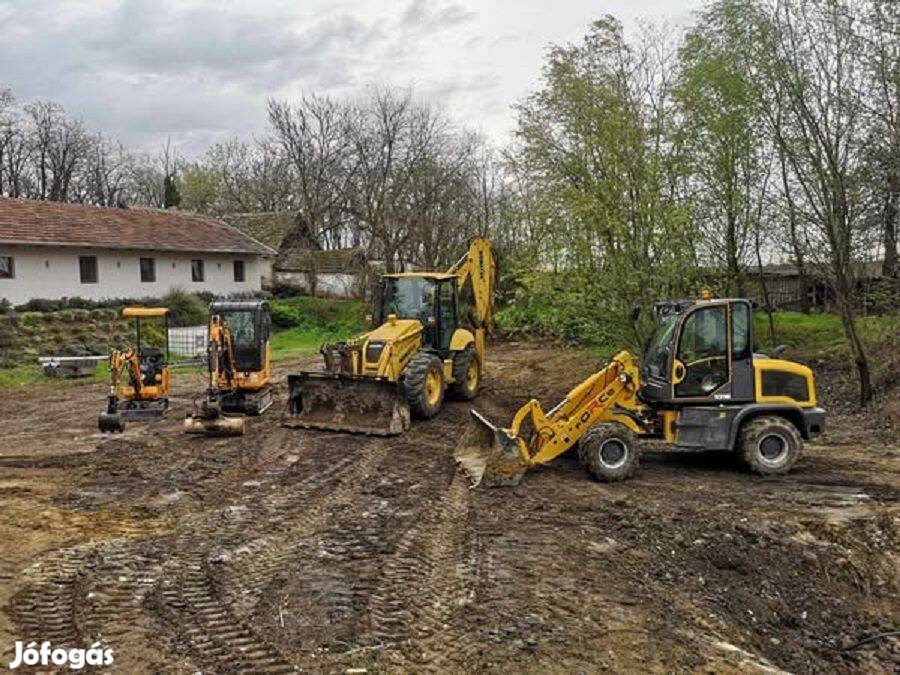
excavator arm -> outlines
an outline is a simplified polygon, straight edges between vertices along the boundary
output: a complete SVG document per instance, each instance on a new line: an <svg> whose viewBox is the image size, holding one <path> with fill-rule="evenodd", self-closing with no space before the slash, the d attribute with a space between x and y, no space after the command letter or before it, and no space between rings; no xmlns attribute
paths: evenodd
<svg viewBox="0 0 900 675"><path fill-rule="evenodd" d="M508 428L496 427L475 410L471 411L477 421L476 430L465 438L456 454L457 459L472 478L476 485L483 482L487 485L516 485L527 468L550 461L574 446L594 424L603 421L619 422L637 433L643 430L640 412L642 407L636 397L639 386L639 371L630 353L622 351L603 368L572 389L562 401L546 414L537 400L532 399L518 410Z"/></svg>

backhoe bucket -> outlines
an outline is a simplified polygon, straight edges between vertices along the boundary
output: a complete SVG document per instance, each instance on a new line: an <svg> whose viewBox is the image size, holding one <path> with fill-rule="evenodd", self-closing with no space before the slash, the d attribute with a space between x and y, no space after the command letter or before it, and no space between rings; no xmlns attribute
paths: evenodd
<svg viewBox="0 0 900 675"><path fill-rule="evenodd" d="M396 383L380 378L321 372L303 372L288 375L289 399L288 412L282 421L285 426L387 436L400 434L409 429L410 423L409 405L400 396Z"/></svg>
<svg viewBox="0 0 900 675"><path fill-rule="evenodd" d="M473 486L483 485L487 487L506 487L518 485L528 466L520 453L517 439L509 435L505 429L495 426L476 410L470 410L473 419L458 445L454 456L472 480Z"/></svg>

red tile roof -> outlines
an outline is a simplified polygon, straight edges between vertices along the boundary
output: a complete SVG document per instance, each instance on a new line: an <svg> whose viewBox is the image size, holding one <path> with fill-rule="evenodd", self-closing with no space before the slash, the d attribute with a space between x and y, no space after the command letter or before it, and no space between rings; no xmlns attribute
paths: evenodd
<svg viewBox="0 0 900 675"><path fill-rule="evenodd" d="M8 243L163 251L212 252L275 255L275 251L235 229L213 218L186 213L139 208L125 209L22 199L0 198L0 243Z"/></svg>

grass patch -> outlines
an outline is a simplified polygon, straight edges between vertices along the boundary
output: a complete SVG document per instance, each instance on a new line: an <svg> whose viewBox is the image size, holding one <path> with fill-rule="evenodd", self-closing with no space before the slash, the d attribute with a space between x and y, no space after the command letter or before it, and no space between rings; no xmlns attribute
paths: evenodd
<svg viewBox="0 0 900 675"><path fill-rule="evenodd" d="M764 312L755 312L754 317L754 334L758 350L766 350L780 344L788 346L790 350L803 354L835 355L849 354L840 317L836 315L823 313L807 314L796 312L778 312L773 315L775 327L775 341L771 339L768 317ZM896 340L900 326L900 315L888 315L861 317L857 319L857 326L863 340L867 345L876 347Z"/></svg>

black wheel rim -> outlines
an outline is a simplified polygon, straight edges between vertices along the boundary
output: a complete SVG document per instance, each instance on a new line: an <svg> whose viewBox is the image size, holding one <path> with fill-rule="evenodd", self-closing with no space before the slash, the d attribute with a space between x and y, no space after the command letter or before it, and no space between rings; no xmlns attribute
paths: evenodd
<svg viewBox="0 0 900 675"><path fill-rule="evenodd" d="M770 433L763 436L758 443L758 451L761 458L766 462L771 464L778 463L787 455L788 447L788 442L782 435L774 433Z"/></svg>
<svg viewBox="0 0 900 675"><path fill-rule="evenodd" d="M624 443L618 439L611 439L604 442L599 449L599 456L602 463L609 468L616 468L624 463L627 453L627 449Z"/></svg>

